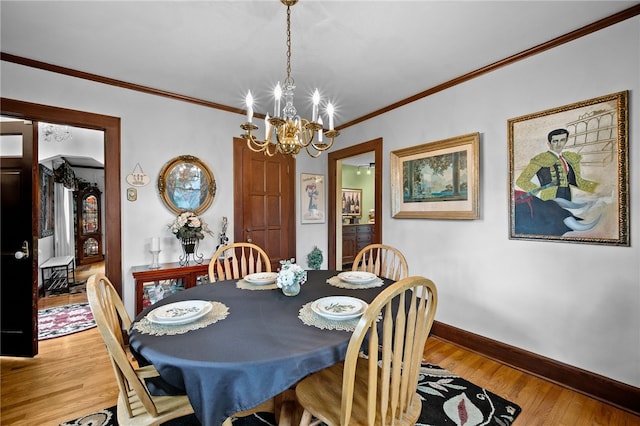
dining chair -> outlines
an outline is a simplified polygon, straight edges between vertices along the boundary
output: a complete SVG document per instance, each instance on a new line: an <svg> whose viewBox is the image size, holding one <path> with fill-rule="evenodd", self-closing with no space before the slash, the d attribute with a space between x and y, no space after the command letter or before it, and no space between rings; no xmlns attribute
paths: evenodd
<svg viewBox="0 0 640 426"><path fill-rule="evenodd" d="M159 425L169 420L190 414L194 411L186 395L168 396L152 396L145 382L145 378L159 377L159 373L152 365L139 367L130 362L131 356L126 349L123 330L128 330L131 325L131 320L120 297L107 277L102 272L89 277L86 287L88 301L98 329L105 343L111 359L119 390L117 409L117 420L119 425L143 425L148 426Z"/></svg>
<svg viewBox="0 0 640 426"><path fill-rule="evenodd" d="M252 243L244 242L237 242L228 244L217 249L210 261L208 271L210 282L242 278L248 274L260 272L271 272L271 263L269 258L265 251L260 247Z"/></svg>
<svg viewBox="0 0 640 426"><path fill-rule="evenodd" d="M437 291L433 282L427 278L414 276L399 280L382 291L370 304L360 319L350 339L344 361L310 375L299 382L295 389L298 402L304 410L300 424L306 426L323 422L330 426L387 425L405 426L414 425L421 413L421 399L416 391L424 347L433 322L437 305Z"/></svg>
<svg viewBox="0 0 640 426"><path fill-rule="evenodd" d="M355 257L352 268L353 271L365 271L373 273L378 276L395 280L396 281L408 276L408 264L403 254L397 249L391 246L383 244L370 244L362 249Z"/></svg>

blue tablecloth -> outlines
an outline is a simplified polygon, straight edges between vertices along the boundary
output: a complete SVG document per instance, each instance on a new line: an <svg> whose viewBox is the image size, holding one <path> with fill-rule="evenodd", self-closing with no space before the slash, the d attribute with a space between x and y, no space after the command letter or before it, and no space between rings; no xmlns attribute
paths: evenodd
<svg viewBox="0 0 640 426"><path fill-rule="evenodd" d="M153 364L167 382L186 391L197 416L204 426L219 425L228 417L239 411L250 409L289 388L307 375L343 360L351 333L337 330L324 330L304 324L298 317L298 312L304 304L322 297L336 295L347 295L371 302L391 281L385 280L384 286L370 289L345 289L332 286L326 282L337 271L308 271L308 278L299 295L292 297L284 296L280 290L245 290L236 288L236 280L218 282L199 286L179 292L142 311L136 319L140 319L149 311L163 304L192 299L218 301L230 308L227 318L203 328L178 335L154 336L131 330L130 345L133 351Z"/></svg>

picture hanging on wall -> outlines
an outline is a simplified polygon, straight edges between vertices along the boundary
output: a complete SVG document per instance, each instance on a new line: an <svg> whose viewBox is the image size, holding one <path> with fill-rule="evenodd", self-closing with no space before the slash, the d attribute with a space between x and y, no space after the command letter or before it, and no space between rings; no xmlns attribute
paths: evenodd
<svg viewBox="0 0 640 426"><path fill-rule="evenodd" d="M325 184L324 175L301 173L300 189L301 211L301 224L325 223Z"/></svg>
<svg viewBox="0 0 640 426"><path fill-rule="evenodd" d="M396 218L459 219L477 219L479 215L479 133L474 133L397 150L391 152L391 181L392 215Z"/></svg>
<svg viewBox="0 0 640 426"><path fill-rule="evenodd" d="M510 239L540 240L629 246L628 153L628 92L624 91L515 118L508 120Z"/></svg>
<svg viewBox="0 0 640 426"><path fill-rule="evenodd" d="M52 170L40 164L39 169L40 197L39 222L39 237L42 238L54 235L54 175Z"/></svg>
<svg viewBox="0 0 640 426"><path fill-rule="evenodd" d="M362 215L362 189L358 189L342 188L342 217L349 217L360 218Z"/></svg>

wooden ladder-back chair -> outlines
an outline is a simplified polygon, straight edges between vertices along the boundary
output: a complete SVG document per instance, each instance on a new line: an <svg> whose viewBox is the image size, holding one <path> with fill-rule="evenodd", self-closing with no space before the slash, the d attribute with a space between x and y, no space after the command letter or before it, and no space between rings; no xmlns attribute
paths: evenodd
<svg viewBox="0 0 640 426"><path fill-rule="evenodd" d="M416 392L424 347L433 322L437 305L437 292L433 281L423 277L408 277L393 284L381 292L369 306L359 321L349 342L345 361L310 375L299 382L296 387L296 396L304 411L300 425L309 425L324 422L330 426L388 425L403 426L414 425L421 413L421 398Z"/></svg>
<svg viewBox="0 0 640 426"><path fill-rule="evenodd" d="M397 248L382 244L370 244L362 249L355 258L353 263L352 270L357 271L365 271L373 273L378 276L392 279L397 281L408 276L408 264L403 254Z"/></svg>
<svg viewBox="0 0 640 426"><path fill-rule="evenodd" d="M260 272L271 272L271 263L269 258L265 251L257 245L246 242L239 242L229 244L219 248L213 255L209 264L208 272L210 282L234 279L239 279L249 274Z"/></svg>
<svg viewBox="0 0 640 426"><path fill-rule="evenodd" d="M123 330L130 330L131 320L120 297L107 277L101 272L90 277L87 283L87 297L96 323L108 350L117 381L119 392L117 407L117 420L119 425L159 425L169 420L193 413L193 409L186 395L182 396L152 396L145 384L144 378L160 376L153 366L137 367L130 362L131 356L126 350L123 334Z"/></svg>

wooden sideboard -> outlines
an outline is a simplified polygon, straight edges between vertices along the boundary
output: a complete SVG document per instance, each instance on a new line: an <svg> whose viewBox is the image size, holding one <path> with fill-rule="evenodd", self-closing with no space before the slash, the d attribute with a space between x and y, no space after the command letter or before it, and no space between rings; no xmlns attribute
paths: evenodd
<svg viewBox="0 0 640 426"><path fill-rule="evenodd" d="M348 224L342 226L342 264L354 262L353 261L358 252L368 245L372 243L373 239L374 228L374 224Z"/></svg>
<svg viewBox="0 0 640 426"><path fill-rule="evenodd" d="M209 260L205 259L203 263L185 266L180 266L178 262L160 264L160 268L152 269L147 265L133 267L132 272L135 282L136 300L135 309L136 315L141 312L144 308L173 293L198 285L209 282L208 271Z"/></svg>

